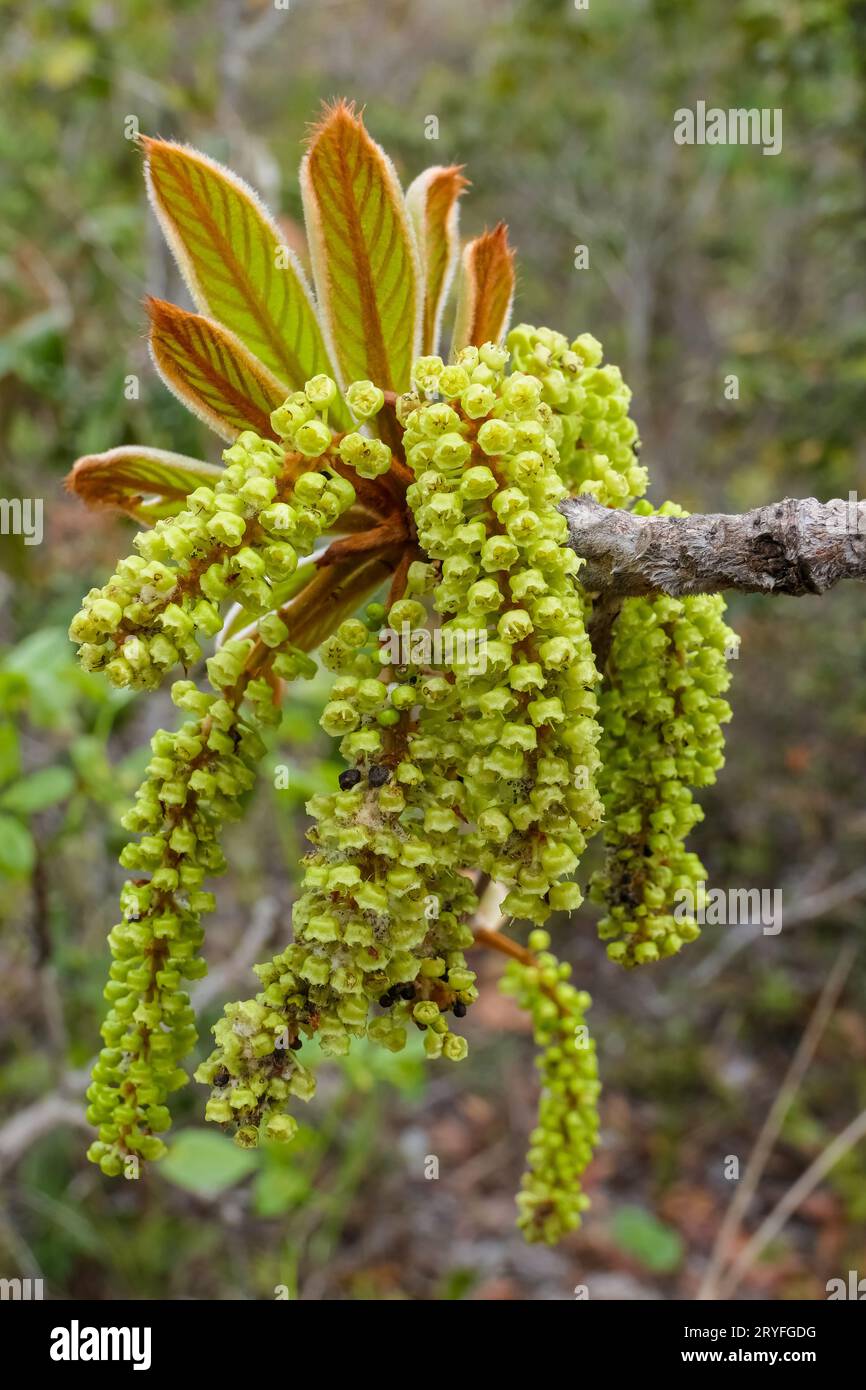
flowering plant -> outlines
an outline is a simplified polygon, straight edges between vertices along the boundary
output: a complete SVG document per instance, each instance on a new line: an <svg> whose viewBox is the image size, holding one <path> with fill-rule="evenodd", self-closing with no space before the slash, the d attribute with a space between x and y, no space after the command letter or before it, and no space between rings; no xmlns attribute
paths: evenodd
<svg viewBox="0 0 866 1390"><path fill-rule="evenodd" d="M508 324L516 277L504 226L459 246L456 209L466 181L457 167L428 169L403 194L392 166L350 105L336 104L313 131L300 173L314 288L251 189L203 155L169 142L143 139L147 188L199 312L149 300L152 358L168 386L227 441L223 468L153 449L124 447L78 461L69 484L88 503L121 508L147 526L104 587L90 591L69 630L85 667L126 688L153 690L173 673L172 698L187 717L177 730L156 732L145 780L128 815L120 923L113 928L103 1051L93 1071L88 1114L99 1133L88 1154L110 1176L164 1154L170 1094L188 1080L182 1064L197 1036L186 984L204 973L202 918L215 904L205 881L225 867L220 831L239 812L289 683L315 674L314 651L335 680L320 720L346 762L337 787L308 803L312 824L290 942L257 969L259 994L228 1006L214 1031L216 1048L195 1075L210 1090L205 1113L244 1146L293 1138L293 1104L315 1090L302 1048L316 1034L326 1055L341 1056L363 1035L396 1052L417 1026L429 1057L460 1061L468 1050L458 1025L478 995L467 951L492 944L510 956L503 984L532 1015L544 1086L518 1209L527 1238L553 1241L577 1225L586 1202L578 1181L598 1139L596 1050L583 1021L589 1002L550 949L549 918L575 912L583 898L574 877L588 840L602 827L608 854L590 889L608 907L600 927L610 958L631 967L671 955L698 933L694 920L673 918L674 895L705 876L682 842L700 815L689 788L707 785L720 764L728 633L718 596L626 599L602 659L590 640L597 596L585 587L559 503L580 492L609 507L650 512L628 389L594 338ZM531 924L526 947L478 914L481 891L493 892L505 919ZM444 308L456 275L456 312L447 360L439 353Z"/></svg>

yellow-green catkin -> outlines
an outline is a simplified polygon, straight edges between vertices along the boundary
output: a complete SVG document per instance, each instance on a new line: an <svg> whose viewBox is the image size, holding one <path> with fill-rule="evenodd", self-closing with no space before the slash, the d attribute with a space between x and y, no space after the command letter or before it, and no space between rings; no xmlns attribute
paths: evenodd
<svg viewBox="0 0 866 1390"><path fill-rule="evenodd" d="M610 507L627 507L647 490L647 470L638 462L636 450L639 446L638 428L629 413L631 394L618 367L603 363L603 347L591 334L582 334L570 343L564 335L548 329L525 324L513 328L507 338L513 369L534 375L542 383L542 401L551 411L550 429L559 453L558 470L570 494L585 494Z"/></svg>
<svg viewBox="0 0 866 1390"><path fill-rule="evenodd" d="M528 1241L553 1244L580 1225L581 1216L590 1204L578 1180L592 1158L599 1136L598 1100L600 1092L595 1043L586 1029L585 1014L591 1003L589 995L574 988L569 980L570 968L551 954L549 933L535 930L529 937L530 950L537 953L533 965L510 960L500 986L531 1014L536 1045L541 1049L537 1062L541 1081L538 1122L531 1135L526 1170L517 1199L519 1225Z"/></svg>
<svg viewBox="0 0 866 1390"><path fill-rule="evenodd" d="M676 600L662 596L626 600L614 624L612 646L606 666L598 716L602 726L600 787L605 807L606 866L593 878L592 897L609 908L599 927L611 958L631 967L673 954L699 934L693 913L677 908L676 892L683 890L683 904L695 902L705 872L697 856L684 848L686 836L703 815L689 789L709 785L724 762L722 724L730 718L730 708L721 697L730 682L724 658L735 638L724 622L725 603L721 596L689 596ZM627 507L644 516L654 510L642 497L648 482L647 472L637 461L638 430L629 413L631 394L616 366L604 365L602 345L588 333L570 343L560 334L523 324L511 331L508 341L516 366L535 373L543 384L543 399L553 413L560 472L571 494L587 494L608 507ZM660 514L683 515L674 503L660 507Z"/></svg>
<svg viewBox="0 0 866 1390"><path fill-rule="evenodd" d="M206 1118L234 1127L236 1142L250 1146L261 1136L290 1140L297 1124L286 1108L292 1098L310 1099L316 1082L300 1055L304 1039L316 1032L325 1055L345 1055L353 1037L367 1036L394 1052L403 1049L411 1026L423 1031L426 1055L458 1061L467 1055L466 1041L451 1025L478 996L464 953L474 940L468 921L478 904L470 880L461 873L460 810L465 794L459 779L429 766L423 772L412 753L412 734L426 706L442 699L442 678L431 679L412 652L424 648L426 609L417 600L407 596L392 605L384 634L397 634L407 647L392 665L376 634L384 615L379 604L368 608L368 621L347 620L323 646L323 660L337 676L320 722L336 738L347 765L336 792L315 796L306 808L314 818L302 887L293 912L293 942L272 961L256 969L264 988L254 1000L230 1005L214 1030L217 1048L196 1076L212 1088ZM459 751L442 744L436 762L447 770Z"/></svg>
<svg viewBox="0 0 866 1390"><path fill-rule="evenodd" d="M507 375L508 353L491 345L463 350L455 364L445 367L439 358L422 359L414 373L417 395L400 402L407 461L416 478L407 495L414 514L420 543L441 574L432 598L442 621L439 635L454 694L449 719L462 748L461 767L473 832L467 844L468 860L508 886L503 911L541 926L553 911L575 909L582 897L571 876L602 810L593 780L597 769L596 670L584 623L583 603L573 581L580 563L568 547L566 522L556 505L567 493L557 473L558 457L538 379L518 372Z"/></svg>
<svg viewBox="0 0 866 1390"><path fill-rule="evenodd" d="M168 1095L188 1080L180 1064L197 1038L193 1013L184 983L204 975L202 915L214 906L203 882L226 867L219 840L224 822L237 818L265 747L261 733L280 720L274 684L315 673L315 662L293 647L278 612L262 617L255 637L229 639L207 660L208 691L185 679L172 686L173 702L192 716L176 731L159 730L151 740L152 758L124 826L139 837L124 848L120 863L135 874L121 893L122 919L108 936L114 960L105 994L110 1007L102 1031L104 1044L88 1092L88 1118L99 1130L88 1156L110 1176L126 1171L128 1162L161 1157L166 1147L158 1136L169 1127ZM192 662L201 654L194 633L214 635L223 623L220 604L232 599L255 611L272 607L274 587L293 571L298 559L355 499L353 485L332 471L304 471L280 492L287 450L248 432L225 452L226 469L214 487L191 493L184 511L136 538L138 555L125 562L103 591L93 591L72 626L88 668L103 667L116 684L150 687L177 661ZM274 417L292 446L299 425Z"/></svg>
<svg viewBox="0 0 866 1390"><path fill-rule="evenodd" d="M80 645L79 658L87 670L103 670L114 685L154 690L170 670L179 664L188 669L203 656L199 638L213 638L222 628L221 605L235 601L252 615L263 615L275 607L275 591L295 572L298 562L356 499L352 484L332 468L337 456L332 434L303 392L302 404L293 397L271 417L274 428L284 436L282 445L247 430L224 453L225 469L213 486L200 486L188 496L185 509L135 536L136 553L123 561L104 588L91 590L70 627L70 637Z"/></svg>
<svg viewBox="0 0 866 1390"><path fill-rule="evenodd" d="M152 758L132 809L123 819L124 827L138 835L121 853L121 865L135 873L121 891L122 919L108 935L113 958L105 997L111 1007L101 1030L104 1042L88 1091L88 1118L99 1130L88 1156L111 1176L125 1171L128 1158L156 1159L165 1151L159 1135L170 1126L167 1097L189 1079L180 1064L197 1039L194 1015L184 984L207 973L198 951L205 935L200 918L214 907L213 895L203 887L205 880L226 868L220 842L223 825L241 815L241 799L255 781L255 768L266 747L260 734L280 717L264 673L278 664L283 677L314 674L315 665L300 652L268 653L263 666L249 667L254 645L250 639L227 643L208 666L213 691L202 691L187 679L172 685L174 703L192 715L176 732L161 730L151 739Z"/></svg>
<svg viewBox="0 0 866 1390"><path fill-rule="evenodd" d="M690 790L711 785L724 761L722 725L730 719L731 708L723 696L731 680L725 659L736 639L724 621L725 604L720 595L697 595L678 599L662 596L626 599L616 622L601 703L603 772L600 781L605 807L606 864L593 878L591 894L608 909L598 928L610 958L630 967L674 954L700 933L690 906L697 903L705 871L697 855L686 850L684 840L703 815ZM676 515L680 510L668 504L661 511Z"/></svg>

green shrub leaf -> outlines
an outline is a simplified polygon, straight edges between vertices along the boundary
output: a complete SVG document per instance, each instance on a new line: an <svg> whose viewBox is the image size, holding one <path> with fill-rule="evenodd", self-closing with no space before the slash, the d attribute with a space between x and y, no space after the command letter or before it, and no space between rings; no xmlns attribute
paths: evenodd
<svg viewBox="0 0 866 1390"><path fill-rule="evenodd" d="M36 858L35 844L28 828L13 816L0 814L0 872L11 877L25 877L33 867Z"/></svg>
<svg viewBox="0 0 866 1390"><path fill-rule="evenodd" d="M70 795L75 785L74 775L69 768L62 766L52 766L35 771L7 788L0 796L0 810L22 816L29 816L61 802Z"/></svg>

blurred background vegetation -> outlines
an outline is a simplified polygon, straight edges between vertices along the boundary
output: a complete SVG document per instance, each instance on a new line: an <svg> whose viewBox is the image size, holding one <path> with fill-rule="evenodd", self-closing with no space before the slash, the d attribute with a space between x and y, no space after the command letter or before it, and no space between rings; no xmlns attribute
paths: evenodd
<svg viewBox="0 0 866 1390"><path fill-rule="evenodd" d="M0 457L2 496L44 498L45 543L0 537L0 1177L0 1275L43 1276L52 1298L272 1298L278 1285L297 1298L570 1298L579 1283L594 1297L693 1297L735 1185L724 1177L725 1156L747 1157L829 973L864 930L866 603L854 587L817 600L737 600L730 608L743 642L735 665L729 763L695 838L714 886L782 887L786 925L779 937L722 927L661 968L625 975L605 960L589 908L561 932L560 945L593 998L604 1091L604 1146L588 1177L594 1207L582 1230L556 1251L528 1249L513 1230L513 1201L536 1097L531 1042L515 1009L494 990L498 962L479 965L490 987L472 1017L470 1061L456 1070L359 1049L342 1068L328 1068L299 1140L286 1155L242 1152L203 1129L199 1087L180 1099L171 1157L141 1183L108 1182L86 1161L81 1095L97 1038L123 836L118 820L144 766L147 737L172 712L166 700L117 694L75 666L64 631L81 595L130 549L131 523L86 513L62 488L76 455L142 441L217 461L220 445L163 389L147 359L141 300L145 292L188 302L147 208L129 117L146 133L188 141L238 170L298 234L297 169L305 126L324 97L354 97L407 181L428 163L464 162L473 185L462 209L465 232L506 219L520 256L517 318L600 337L631 383L656 503L671 495L688 508L742 508L789 495L866 493L862 424L866 385L866 3L856 0L588 0L376 0L294 0L283 10L266 0L60 0L27 7L1 0ZM265 774L245 825L233 829L201 994L202 1034L285 932L309 793L334 782L332 753L316 722L321 685L292 696L271 760L290 769L288 791ZM751 1229L866 1102L866 967L856 949L841 962L847 977L760 1181L747 1223ZM739 1297L823 1298L827 1279L866 1268L866 1145L855 1145L742 1275ZM782 107L784 148L776 158L750 146L676 147L672 113L700 98L715 106ZM425 1156L439 1157L439 1179L425 1179Z"/></svg>

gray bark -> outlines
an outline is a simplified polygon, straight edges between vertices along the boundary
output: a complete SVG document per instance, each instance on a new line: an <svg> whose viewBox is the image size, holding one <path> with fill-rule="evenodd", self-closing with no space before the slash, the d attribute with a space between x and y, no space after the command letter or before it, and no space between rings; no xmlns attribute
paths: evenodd
<svg viewBox="0 0 866 1390"><path fill-rule="evenodd" d="M564 500L559 507L568 520L571 547L587 562L580 572L581 586L604 597L612 611L622 598L663 592L674 596L730 590L790 595L823 594L842 579L866 580L866 502L833 500L824 504L813 498L785 500L738 515L710 514L681 517L637 516L627 511L608 509L585 495Z"/></svg>

